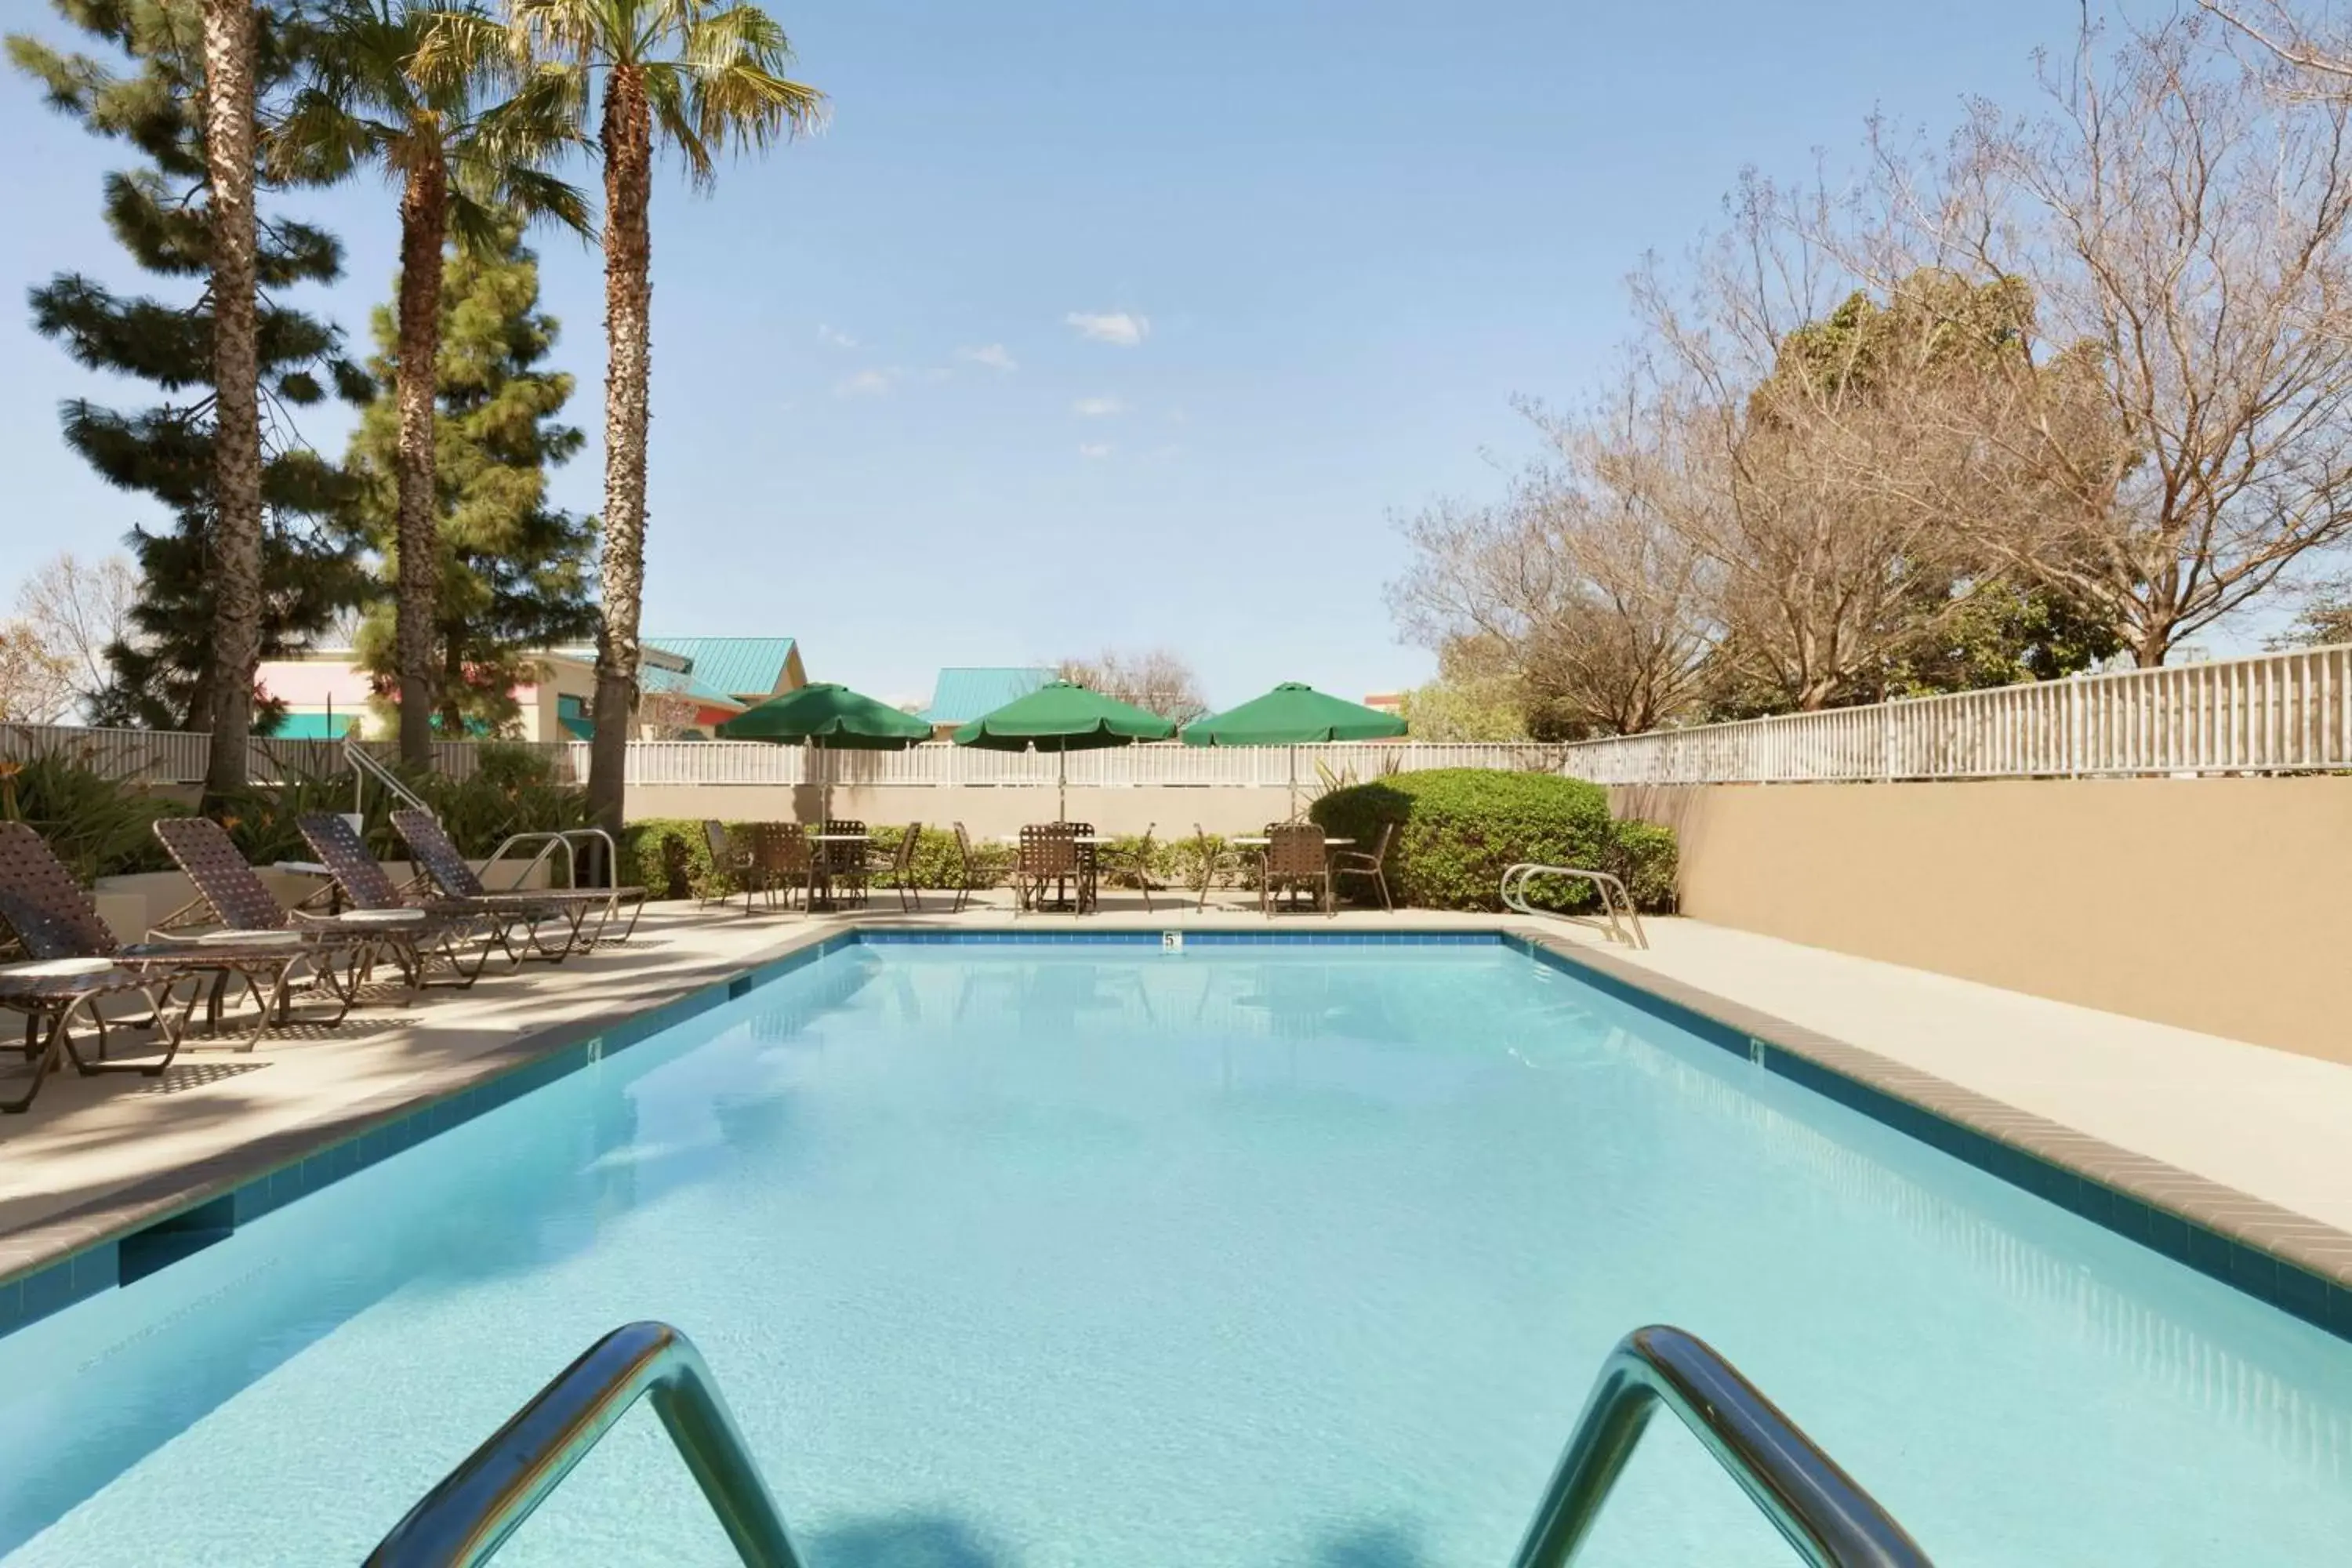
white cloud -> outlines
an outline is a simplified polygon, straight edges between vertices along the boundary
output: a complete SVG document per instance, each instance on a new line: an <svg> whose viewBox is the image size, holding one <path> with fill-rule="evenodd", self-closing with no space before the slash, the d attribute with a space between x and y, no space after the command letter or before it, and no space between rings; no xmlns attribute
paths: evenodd
<svg viewBox="0 0 2352 1568"><path fill-rule="evenodd" d="M859 346L858 340L846 333L824 323L820 323L815 335L821 342L843 349L854 349Z"/></svg>
<svg viewBox="0 0 2352 1568"><path fill-rule="evenodd" d="M1009 373L1018 368L1017 362L1001 342L961 349L956 351L956 358L972 363L1003 373Z"/></svg>
<svg viewBox="0 0 2352 1568"><path fill-rule="evenodd" d="M1066 323L1074 328L1085 338L1122 347L1131 347L1139 344L1149 334L1150 328L1148 317L1127 312L1097 313L1074 311L1066 316Z"/></svg>
<svg viewBox="0 0 2352 1568"><path fill-rule="evenodd" d="M1088 396L1076 400L1072 406L1072 413L1082 417L1102 417L1115 416L1125 412L1127 405L1118 396Z"/></svg>
<svg viewBox="0 0 2352 1568"><path fill-rule="evenodd" d="M879 396L888 395L898 378L898 372L879 369L867 369L857 373L835 384L833 394L838 397Z"/></svg>
<svg viewBox="0 0 2352 1568"><path fill-rule="evenodd" d="M1083 443L1077 448L1080 457L1091 459L1100 459L1108 458L1111 453L1113 448L1109 443Z"/></svg>

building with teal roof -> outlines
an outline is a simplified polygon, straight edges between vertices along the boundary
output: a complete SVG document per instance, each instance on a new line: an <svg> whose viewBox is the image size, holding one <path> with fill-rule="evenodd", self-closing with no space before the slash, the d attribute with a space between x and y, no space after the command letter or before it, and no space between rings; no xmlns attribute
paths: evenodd
<svg viewBox="0 0 2352 1568"><path fill-rule="evenodd" d="M951 667L940 669L929 705L919 716L937 728L959 726L1040 689L1055 678L1056 671L1049 667Z"/></svg>
<svg viewBox="0 0 2352 1568"><path fill-rule="evenodd" d="M694 694L710 693L748 705L798 689L808 681L796 639L789 637L684 637L647 636L642 639L647 647L676 655L687 662Z"/></svg>

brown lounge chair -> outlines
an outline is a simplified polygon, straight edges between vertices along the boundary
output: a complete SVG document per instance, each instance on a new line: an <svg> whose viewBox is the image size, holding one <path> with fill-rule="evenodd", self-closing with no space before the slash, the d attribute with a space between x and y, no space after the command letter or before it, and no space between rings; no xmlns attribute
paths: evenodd
<svg viewBox="0 0 2352 1568"><path fill-rule="evenodd" d="M0 915L32 963L0 970L0 1005L23 1012L27 1018L26 1049L35 1059L31 1081L22 1098L0 1101L0 1110L22 1110L30 1104L47 1073L68 1060L82 1073L127 1069L158 1076L179 1049L196 1005L206 1000L216 1022L227 979L239 978L257 1004L254 1026L237 1048L251 1049L273 1022L288 1022L298 981L330 994L338 1004L326 1023L339 1022L350 1007L355 979L316 947L273 933L233 932L223 938L122 944L99 914L91 898L34 829L23 823L0 823ZM140 1025L156 1028L165 1049L154 1062L105 1063L107 1021L99 1006L106 997L133 993L148 1002L152 1016ZM70 1037L75 1021L86 1016L98 1034L99 1062L85 1061ZM172 992L180 980L198 980L175 1023L166 1016Z"/></svg>
<svg viewBox="0 0 2352 1568"><path fill-rule="evenodd" d="M405 898L369 851L350 821L333 813L312 813L299 816L296 826L354 910L344 919L373 918L387 921L414 919L394 911L423 911L426 921L416 942L417 967L410 982L420 986L432 984L425 975L433 959L450 964L457 989L469 987L479 976L493 952L502 952L515 964L524 956L512 943L511 931L525 917L521 911L457 900ZM478 938L482 943L469 968L466 962L465 944Z"/></svg>
<svg viewBox="0 0 2352 1568"><path fill-rule="evenodd" d="M403 920L391 920L362 910L334 916L284 909L219 824L206 817L159 818L152 830L197 892L197 907L232 931L299 933L318 951L355 950L362 982L378 954L389 955L413 986L423 968L420 943L430 922L422 910ZM205 940L223 940L223 933L214 933Z"/></svg>
<svg viewBox="0 0 2352 1568"><path fill-rule="evenodd" d="M647 896L642 887L492 890L486 887L436 819L421 810L404 809L391 813L392 824L432 881L447 900L523 910L551 911L569 922L565 953L575 947L584 952L604 940L625 941L632 934ZM624 903L631 910L627 924L616 937L607 938L609 927ZM587 929L586 922L592 913L597 918L593 930Z"/></svg>
<svg viewBox="0 0 2352 1568"><path fill-rule="evenodd" d="M1374 883L1384 910L1393 911L1393 904L1385 876L1385 861L1398 826L1393 820L1383 823L1372 847L1369 850L1341 849L1332 857L1331 865L1334 879L1351 877L1369 878Z"/></svg>

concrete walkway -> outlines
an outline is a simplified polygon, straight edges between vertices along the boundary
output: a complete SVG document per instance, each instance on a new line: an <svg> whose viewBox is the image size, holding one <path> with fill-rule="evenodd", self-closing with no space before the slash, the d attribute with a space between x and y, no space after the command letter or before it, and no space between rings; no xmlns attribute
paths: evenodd
<svg viewBox="0 0 2352 1568"><path fill-rule="evenodd" d="M152 1194L159 1179L229 1162L263 1142L282 1148L310 1126L436 1096L528 1048L529 1037L671 1001L855 922L781 913L755 917L656 905L634 941L562 964L491 975L471 992L440 992L355 1014L341 1029L303 1031L247 1055L188 1051L163 1079L54 1078L30 1114L0 1121L0 1278L123 1221L131 1194ZM1866 1050L2352 1233L2352 1068L1686 921L1653 921L1650 952L1607 950L1625 963ZM1239 895L1196 913L1187 899L1148 912L1129 894L1095 918L1021 917L1021 929L1266 927ZM1581 925L1482 916L1349 913L1335 920L1285 919L1283 930L1544 928L1569 942L1601 947L1601 937ZM886 892L864 922L973 928L1013 923L1003 896L985 897L962 914L902 915Z"/></svg>

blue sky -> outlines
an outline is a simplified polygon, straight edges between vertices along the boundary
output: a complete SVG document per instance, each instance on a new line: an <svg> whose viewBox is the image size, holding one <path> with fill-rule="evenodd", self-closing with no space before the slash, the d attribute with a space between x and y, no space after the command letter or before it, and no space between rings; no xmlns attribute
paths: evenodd
<svg viewBox="0 0 2352 1568"><path fill-rule="evenodd" d="M1677 255L1711 220L1742 165L1801 174L1818 147L1846 153L1874 108L1940 132L1972 91L2022 104L2032 90L2032 48L2067 38L2073 5L2000 0L1955 8L1860 0L1423 5L1139 0L1013 5L778 0L806 79L834 96L834 121L822 137L728 167L709 197L670 179L657 192L647 629L800 636L812 674L895 698L925 695L940 665L1018 663L1112 647L1169 646L1190 658L1221 704L1295 678L1352 696L1425 679L1433 660L1397 641L1381 591L1404 562L1391 518L1435 496L1487 494L1528 448L1513 395L1570 402L1597 381L1626 328L1622 277L1648 249ZM98 179L121 155L52 114L13 76L0 90L0 133L14 150L9 223L0 228L0 454L15 522L0 533L0 589L59 549L105 551L140 515L141 500L108 490L56 438L58 401L117 394L26 326L23 290L63 268L138 283L100 224ZM350 275L312 300L359 338L395 266L392 195L368 180L304 203L345 238ZM572 415L595 435L603 379L600 261L574 240L543 237L546 302L566 326L558 359L582 380ZM572 508L597 508L602 451L593 445L556 483ZM64 37L44 5L9 0L10 24ZM340 453L348 418L314 413L303 436Z"/></svg>

